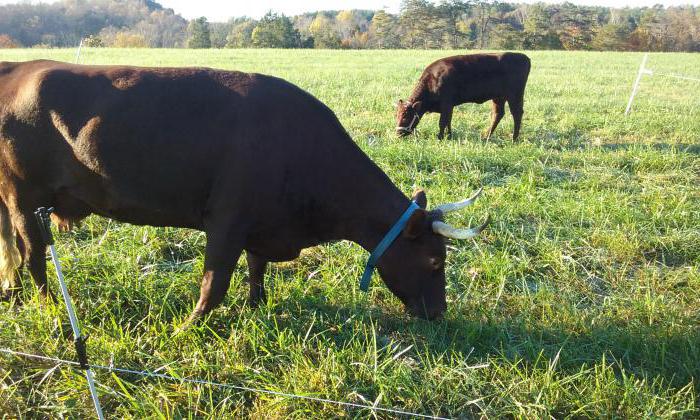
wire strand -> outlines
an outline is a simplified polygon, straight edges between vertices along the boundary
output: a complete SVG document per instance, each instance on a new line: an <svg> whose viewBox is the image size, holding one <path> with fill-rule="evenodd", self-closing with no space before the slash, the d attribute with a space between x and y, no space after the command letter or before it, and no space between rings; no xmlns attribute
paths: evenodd
<svg viewBox="0 0 700 420"><path fill-rule="evenodd" d="M693 81L697 81L700 82L700 78L696 78L692 77L679 75L671 73L654 72L651 74L662 76L674 78L685 80Z"/></svg>
<svg viewBox="0 0 700 420"><path fill-rule="evenodd" d="M337 405L396 414L403 416L441 420L449 420L448 418L432 415L420 414L396 409L377 406L373 406L309 396L249 387L215 382L198 379L178 378L169 375L142 370L136 370L98 365L91 365L90 368L115 372L133 374L147 377L158 378L171 381L213 386L241 391L273 395L282 397L300 399ZM0 353L53 362L57 364L62 364L74 366L80 366L78 362L70 361L57 358L16 351L6 348L0 348Z"/></svg>

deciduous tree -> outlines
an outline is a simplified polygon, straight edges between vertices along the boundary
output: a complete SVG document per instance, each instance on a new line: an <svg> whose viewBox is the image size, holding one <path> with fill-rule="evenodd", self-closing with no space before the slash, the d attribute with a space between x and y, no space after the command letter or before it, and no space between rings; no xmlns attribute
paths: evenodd
<svg viewBox="0 0 700 420"><path fill-rule="evenodd" d="M15 48L19 48L19 44L16 40L12 39L9 35L5 34L0 34L0 48L6 49Z"/></svg>
<svg viewBox="0 0 700 420"><path fill-rule="evenodd" d="M257 22L251 19L245 18L241 18L234 21L230 32L227 37L226 47L233 48L248 48L253 46L252 34L257 24Z"/></svg>
<svg viewBox="0 0 700 420"><path fill-rule="evenodd" d="M309 26L309 30L314 40L314 48L339 48L341 45L341 34L338 33L334 25L334 21L319 12L316 17Z"/></svg>

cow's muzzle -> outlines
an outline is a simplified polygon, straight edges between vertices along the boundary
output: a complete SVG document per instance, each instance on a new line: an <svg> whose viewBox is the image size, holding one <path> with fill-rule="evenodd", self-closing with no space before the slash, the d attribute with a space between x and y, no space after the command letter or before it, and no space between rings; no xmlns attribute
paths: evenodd
<svg viewBox="0 0 700 420"><path fill-rule="evenodd" d="M397 127L396 130L396 134L401 137L404 137L411 134L413 130L411 128L405 127Z"/></svg>
<svg viewBox="0 0 700 420"><path fill-rule="evenodd" d="M415 128L418 122L419 117L417 113L415 114L414 114L413 118L409 124L405 126L397 126L396 128L396 134L402 137L411 134Z"/></svg>
<svg viewBox="0 0 700 420"><path fill-rule="evenodd" d="M428 307L422 304L406 304L405 307L406 311L412 316L426 320L431 321L438 320L442 319L446 310L446 305L437 305L433 307Z"/></svg>

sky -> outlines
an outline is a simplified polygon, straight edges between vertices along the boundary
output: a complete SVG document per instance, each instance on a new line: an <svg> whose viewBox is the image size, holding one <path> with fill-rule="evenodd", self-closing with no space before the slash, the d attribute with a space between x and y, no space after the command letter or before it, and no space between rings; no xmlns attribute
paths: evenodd
<svg viewBox="0 0 700 420"><path fill-rule="evenodd" d="M323 10L365 9L375 10L382 9L397 14L401 0L156 0L165 7L173 9L187 19L203 16L207 17L210 21L221 22L235 16L248 16L258 18L265 14L270 9L290 16L312 11ZM635 7L652 6L657 3L666 6L692 4L700 7L700 0L568 0L572 3L582 5L595 5L613 7ZM37 3L42 2L49 3L56 0L0 0L0 4L23 2ZM537 0L510 0L514 3L521 2L531 3ZM547 3L560 3L565 0L543 0Z"/></svg>

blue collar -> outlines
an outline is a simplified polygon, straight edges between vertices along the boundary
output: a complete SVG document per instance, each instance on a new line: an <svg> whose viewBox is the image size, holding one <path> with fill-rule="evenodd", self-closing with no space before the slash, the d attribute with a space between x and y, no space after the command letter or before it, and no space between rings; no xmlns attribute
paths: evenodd
<svg viewBox="0 0 700 420"><path fill-rule="evenodd" d="M367 292L371 279L373 270L375 267L379 259L403 230L410 217L416 210L420 208L413 200L411 204L380 242L370 255L360 282L360 290Z"/></svg>

